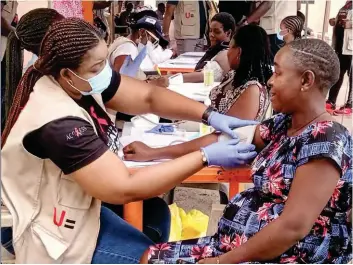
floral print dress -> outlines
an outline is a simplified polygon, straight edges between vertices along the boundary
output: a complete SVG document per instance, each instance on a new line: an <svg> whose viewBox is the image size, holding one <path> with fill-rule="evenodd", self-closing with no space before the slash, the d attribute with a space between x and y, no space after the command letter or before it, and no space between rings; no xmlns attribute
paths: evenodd
<svg viewBox="0 0 353 265"><path fill-rule="evenodd" d="M150 247L149 256L149 263L180 263L180 259L188 263L195 263L199 260L208 257L219 256L241 245L267 225L281 215L289 193L297 168L313 159L325 158L331 160L341 172L341 176L331 197L316 221L309 234L280 256L268 262L273 263L346 263L352 259L352 227L347 218L347 213L352 207L352 137L346 128L338 123L331 121L318 122L310 125L298 136L288 137L287 132L291 122L291 116L282 114L278 114L260 125L260 136L267 145L258 155L252 165L252 178L254 187L240 193L233 198L226 207L218 225L218 231L214 236L155 245Z"/></svg>

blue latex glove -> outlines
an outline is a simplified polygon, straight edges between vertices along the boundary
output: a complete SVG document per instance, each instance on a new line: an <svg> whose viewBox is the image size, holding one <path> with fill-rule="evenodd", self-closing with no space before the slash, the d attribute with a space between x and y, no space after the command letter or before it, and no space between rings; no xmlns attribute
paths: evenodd
<svg viewBox="0 0 353 265"><path fill-rule="evenodd" d="M147 50L146 45L139 53L135 59L133 60L132 60L130 55L126 56L126 57L122 66L120 69L119 73L130 77L136 77L139 70L142 62L146 56L147 54Z"/></svg>
<svg viewBox="0 0 353 265"><path fill-rule="evenodd" d="M259 124L259 122L251 120L243 120L233 117L221 114L214 111L210 114L208 121L208 124L213 127L216 131L220 131L223 132L236 139L238 135L234 132L231 130L237 128L251 125L255 125Z"/></svg>
<svg viewBox="0 0 353 265"><path fill-rule="evenodd" d="M174 131L174 127L171 125L157 125L157 126L147 131L145 131L146 133L163 134L172 134Z"/></svg>
<svg viewBox="0 0 353 265"><path fill-rule="evenodd" d="M244 165L252 159L256 157L257 153L255 151L255 146L251 144L239 143L240 140L236 139L231 139L233 140L218 142L210 145L203 148L202 149L205 155L210 166L220 166L226 168L232 168L236 167L240 165Z"/></svg>

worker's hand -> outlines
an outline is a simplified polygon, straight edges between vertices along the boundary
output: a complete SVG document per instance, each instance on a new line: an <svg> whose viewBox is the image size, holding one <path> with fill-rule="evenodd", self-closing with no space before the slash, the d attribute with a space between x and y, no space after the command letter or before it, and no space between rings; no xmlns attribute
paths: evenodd
<svg viewBox="0 0 353 265"><path fill-rule="evenodd" d="M147 54L147 50L146 45L139 53L135 59L133 60L132 60L130 55L126 56L126 57L122 66L120 70L120 74L125 75L131 77L136 77L139 70L142 62L146 56Z"/></svg>
<svg viewBox="0 0 353 265"><path fill-rule="evenodd" d="M231 139L233 140L218 142L210 145L203 148L202 149L207 159L208 164L211 166L220 166L226 168L233 168L247 163L256 157L257 153L255 151L255 146L251 144L239 143L240 139Z"/></svg>
<svg viewBox="0 0 353 265"><path fill-rule="evenodd" d="M168 87L169 85L169 80L168 76L161 76L161 77L154 79L150 80L150 83L157 86L164 87Z"/></svg>
<svg viewBox="0 0 353 265"><path fill-rule="evenodd" d="M335 26L336 20L335 18L331 18L330 20L329 18L329 22L330 26Z"/></svg>
<svg viewBox="0 0 353 265"><path fill-rule="evenodd" d="M246 126L259 124L259 122L251 120L243 120L233 117L217 113L217 112L213 111L210 115L208 120L208 124L218 131L224 132L233 138L237 138L237 134L232 130L234 129Z"/></svg>
<svg viewBox="0 0 353 265"><path fill-rule="evenodd" d="M151 148L143 143L141 142L136 141L128 145L123 148L124 158L124 160L135 161L145 162L146 161L150 161L154 160L153 153L155 149Z"/></svg>

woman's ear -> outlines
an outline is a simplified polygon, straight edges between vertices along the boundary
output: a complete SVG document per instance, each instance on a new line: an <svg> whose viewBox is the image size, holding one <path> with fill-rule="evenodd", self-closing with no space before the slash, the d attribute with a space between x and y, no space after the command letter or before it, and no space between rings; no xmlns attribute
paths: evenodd
<svg viewBox="0 0 353 265"><path fill-rule="evenodd" d="M301 91L305 92L310 90L313 86L315 83L315 75L313 71L307 70L302 74L301 85Z"/></svg>
<svg viewBox="0 0 353 265"><path fill-rule="evenodd" d="M60 75L59 79L60 78L69 83L73 83L71 79L71 77L68 70L65 68L63 69L60 70Z"/></svg>

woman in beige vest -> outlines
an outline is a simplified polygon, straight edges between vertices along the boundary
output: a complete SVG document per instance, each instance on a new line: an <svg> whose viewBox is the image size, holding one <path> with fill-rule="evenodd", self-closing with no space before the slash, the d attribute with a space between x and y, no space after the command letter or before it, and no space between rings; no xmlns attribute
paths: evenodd
<svg viewBox="0 0 353 265"><path fill-rule="evenodd" d="M1 180L2 198L13 218L13 242L17 263L138 263L143 251L153 242L142 233L134 229L122 220L111 210L101 205L101 201L112 204L122 204L154 197L170 189L205 166L214 165L233 167L244 163L256 155L253 145L239 144L236 139L211 145L172 161L142 169L131 174L117 155L119 147L118 131L107 115L105 107L132 114L154 113L167 118L203 121L216 129L237 137L231 129L256 123L242 120L220 114L201 104L163 88L151 86L143 82L119 75L111 69L107 60L108 52L107 45L94 27L81 19L71 18L55 22L44 37L37 61L21 79L2 138L2 153Z"/></svg>

